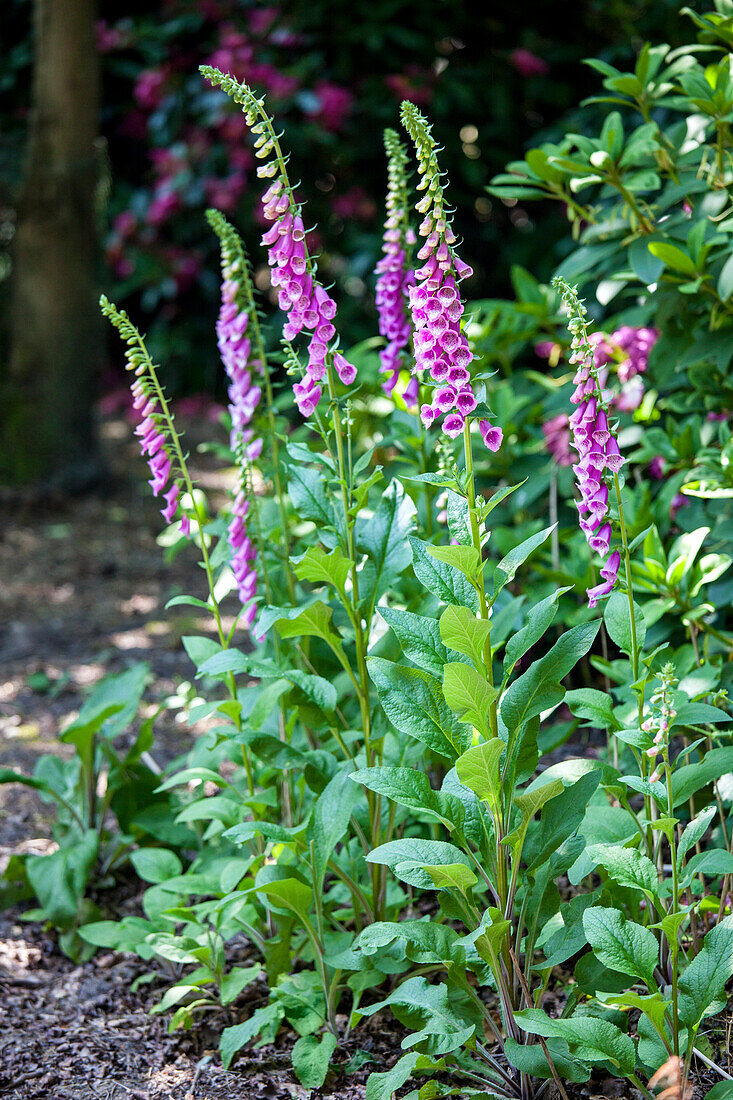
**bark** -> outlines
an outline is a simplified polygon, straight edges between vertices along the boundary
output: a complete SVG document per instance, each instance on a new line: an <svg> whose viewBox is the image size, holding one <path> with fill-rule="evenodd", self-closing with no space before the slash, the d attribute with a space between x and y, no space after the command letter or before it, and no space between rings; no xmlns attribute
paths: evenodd
<svg viewBox="0 0 733 1100"><path fill-rule="evenodd" d="M28 143L17 209L18 218L13 257L9 363L0 408L0 475L12 484L43 483L55 488L79 489L93 481L99 471L92 415L95 385L101 362L101 340L96 288L97 251L95 201L98 167L99 73L94 34L95 0L34 0L36 46Z"/></svg>

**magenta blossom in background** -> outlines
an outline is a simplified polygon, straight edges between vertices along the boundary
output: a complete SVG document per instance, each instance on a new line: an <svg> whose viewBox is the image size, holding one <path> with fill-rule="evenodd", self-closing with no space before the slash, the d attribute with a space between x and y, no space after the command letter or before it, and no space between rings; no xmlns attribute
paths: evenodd
<svg viewBox="0 0 733 1100"><path fill-rule="evenodd" d="M509 56L509 60L511 64L520 75L525 78L530 78L536 76L545 76L550 72L550 68L546 61L526 49L519 47L514 50Z"/></svg>
<svg viewBox="0 0 733 1100"><path fill-rule="evenodd" d="M134 86L133 95L138 106L147 111L153 111L160 105L168 73L163 69L148 69L140 73Z"/></svg>
<svg viewBox="0 0 733 1100"><path fill-rule="evenodd" d="M657 480L662 480L665 476L666 463L663 457L659 455L652 458L649 464L649 474L652 479Z"/></svg>
<svg viewBox="0 0 733 1100"><path fill-rule="evenodd" d="M313 92L317 99L317 106L307 109L306 113L317 121L326 129L332 132L339 132L351 113L355 97L348 88L326 81L320 81L313 87Z"/></svg>
<svg viewBox="0 0 733 1100"><path fill-rule="evenodd" d="M558 464L564 466L571 466L573 462L573 457L571 452L569 418L567 414L562 413L545 422L542 429L545 436L546 445L548 450Z"/></svg>

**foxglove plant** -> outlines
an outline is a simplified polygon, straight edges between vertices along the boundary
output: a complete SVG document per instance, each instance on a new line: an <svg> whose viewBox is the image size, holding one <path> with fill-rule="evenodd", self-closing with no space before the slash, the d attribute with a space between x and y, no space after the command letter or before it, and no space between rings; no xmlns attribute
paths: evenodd
<svg viewBox="0 0 733 1100"><path fill-rule="evenodd" d="M379 316L379 331L388 343L380 353L381 371L388 376L382 387L386 393L391 394L398 381L412 337L412 327L408 304L409 292L414 283L414 273L410 264L409 250L417 239L409 223L407 167L407 154L396 133L388 128L383 135L388 159L388 188L386 202L386 215L382 250L384 254L376 266L376 304ZM417 406L419 394L419 379L413 375L403 394L406 405L411 408Z"/></svg>
<svg viewBox="0 0 733 1100"><path fill-rule="evenodd" d="M415 370L422 381L430 381L434 387L432 402L423 404L420 413L426 427L443 417L442 430L452 439L469 429L471 415L478 406L469 369L473 357L460 322L464 311L457 284L472 274L472 269L460 259L454 247L456 238L450 225L431 128L414 104L406 100L402 105L402 121L415 145L420 179L416 189L426 192L415 208L424 216L418 231L426 240L416 256L424 263L415 273L415 284L408 292L414 328ZM499 450L503 433L485 418L479 418L480 433L485 444L491 451Z"/></svg>
<svg viewBox="0 0 733 1100"><path fill-rule="evenodd" d="M250 424L260 402L263 388L254 379L262 379L265 369L263 360L252 354L252 330L258 326L255 303L245 255L235 231L218 211L209 210L207 216L210 224L220 238L222 266L222 302L216 328L218 347L230 384L228 389L231 424L230 445L238 465L238 475L228 530L228 537L232 554L231 564L240 600L244 609L241 621L250 627L256 615L257 574L254 564L257 557L257 548L247 532L246 520L252 501L250 490L250 463L261 455L263 443L261 438L254 438ZM262 356L261 338L258 349Z"/></svg>
<svg viewBox="0 0 733 1100"><path fill-rule="evenodd" d="M209 66L201 66L201 72L212 84L221 86L231 98L242 106L247 124L255 137L255 156L262 162L257 169L258 178L272 180L261 198L263 216L272 225L262 238L263 245L267 246L272 285L278 289L278 303L287 318L282 334L289 341L304 332L309 332L308 355L304 377L292 387L299 410L306 419L312 416L322 397L322 381L327 378L330 398L335 394L334 371L344 385L351 386L356 378L356 370L338 350L334 322L337 305L317 279L317 265L309 253L301 209L287 172L287 158L283 155L272 118L265 111L264 98L259 97L245 84Z"/></svg>
<svg viewBox="0 0 733 1100"><path fill-rule="evenodd" d="M625 462L621 455L613 424L609 422L608 413L593 354L593 345L588 335L586 314L576 291L557 278L552 284L562 296L569 312L568 327L572 337L570 361L576 368L574 379L575 389L569 401L577 407L568 419L572 433L572 445L578 455L578 462L573 465L580 497L577 505L580 516L579 524L592 551L608 557L601 569L602 583L587 590L589 608L595 608L600 600L608 596L615 586L620 562L620 551L609 552L613 530L609 515L609 490L606 477L612 475L620 500L618 473Z"/></svg>
<svg viewBox="0 0 733 1100"><path fill-rule="evenodd" d="M146 457L152 477L149 483L156 497L163 494L167 505L160 512L168 524L172 523L181 506L182 492L192 491L172 414L157 375L157 370L141 341L139 333L124 311L120 311L103 295L100 300L101 311L119 332L127 347L125 355L127 369L135 374L131 387L134 408L142 418L134 433L140 438L142 454ZM181 508L181 531L187 537L190 533L190 518Z"/></svg>

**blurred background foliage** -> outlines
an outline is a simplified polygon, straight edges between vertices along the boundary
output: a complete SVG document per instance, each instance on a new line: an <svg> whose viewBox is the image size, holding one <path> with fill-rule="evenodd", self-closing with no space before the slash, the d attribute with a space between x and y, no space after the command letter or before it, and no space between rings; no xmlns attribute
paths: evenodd
<svg viewBox="0 0 733 1100"><path fill-rule="evenodd" d="M165 362L173 393L222 390L213 327L219 298L216 244L202 214L207 206L219 206L239 227L254 257L259 288L269 285L258 240L262 228L253 158L239 110L201 80L196 67L207 61L262 90L287 133L295 178L303 177L302 191L325 276L337 285L346 345L375 334L372 269L379 254L385 171L381 131L397 123L399 102L409 97L429 114L441 145L465 256L476 272L466 290L471 299L512 295L508 272L518 262L544 281L572 245L567 221L558 205L502 200L486 193L490 178L529 146L556 139L569 129L598 130L593 110L578 113L577 104L597 89L598 77L582 60L595 55L623 69L646 39L680 44L690 32L675 0L586 0L569 8L562 0L547 0L527 6L471 5L434 0L377 0L358 9L328 0L293 0L280 7L230 0L129 0L123 5L100 0L96 32L102 67L102 110L99 158L100 285L144 322L154 354ZM31 0L3 0L5 63L0 74L0 334L7 309L16 196L28 116L33 45ZM115 385L100 367L100 390Z"/></svg>

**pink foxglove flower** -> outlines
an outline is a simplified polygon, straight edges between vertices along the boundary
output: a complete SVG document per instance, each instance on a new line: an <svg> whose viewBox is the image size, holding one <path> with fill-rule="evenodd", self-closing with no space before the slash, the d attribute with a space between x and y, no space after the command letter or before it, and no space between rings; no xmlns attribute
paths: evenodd
<svg viewBox="0 0 733 1100"><path fill-rule="evenodd" d="M302 416L309 417L316 410L323 388L320 383L325 379L332 383L332 368L344 384L351 385L356 377L356 369L341 356L336 360L337 346L335 321L337 305L317 279L317 266L309 253L301 209L289 180L287 169L287 158L283 155L273 121L265 111L264 101L247 86L209 66L201 66L201 72L213 85L219 85L242 107L248 127L255 136L255 156L262 162L257 169L258 178L272 181L261 198L263 218L271 225L262 237L262 244L267 247L272 286L278 290L278 304L287 317L282 336L289 342L304 333L309 333L308 356L304 379L293 387L296 401Z"/></svg>
<svg viewBox="0 0 733 1100"><path fill-rule="evenodd" d="M426 192L415 208L424 216L418 231L425 240L417 255L423 264L415 273L415 285L408 291L414 331L415 371L422 381L433 384L433 400L421 406L420 415L426 427L443 418L442 427L445 434L454 439L462 433L478 404L469 369L473 357L461 324L464 308L458 288L459 282L472 274L471 268L459 258L454 246L456 241L447 215L435 145L428 123L411 102L402 103L402 120L416 147L420 181L417 188ZM482 437L488 449L497 450L502 442L502 431L484 418L477 417Z"/></svg>
<svg viewBox="0 0 733 1100"><path fill-rule="evenodd" d="M148 355L142 337L125 312L118 309L103 295L100 300L101 311L118 331L126 346L125 356L128 370L134 372L134 380L131 387L133 409L141 419L134 431L140 440L141 450L147 461L152 476L149 482L155 496L166 500L161 513L167 524L173 522L179 510L181 497L186 490L184 474L181 464L179 445L173 422L173 417L157 377L157 369ZM181 532L187 537L190 533L190 519L181 509Z"/></svg>
<svg viewBox="0 0 733 1100"><path fill-rule="evenodd" d="M238 462L239 476L228 528L228 539L231 550L231 566L240 600L244 608L241 621L250 627L256 614L257 573L255 565L258 550L248 534L246 521L250 506L250 466L262 453L262 438L254 438L250 425L260 402L262 391L261 381L264 373L263 350L251 277L244 247L237 233L220 212L211 209L207 215L210 224L219 237L221 248L222 280L222 303L216 329L219 352L229 380L228 394L231 423L231 448Z"/></svg>
<svg viewBox="0 0 733 1100"><path fill-rule="evenodd" d="M606 479L619 473L624 461L619 449L614 426L609 420L599 373L601 369L595 361L594 353L599 344L588 336L585 310L575 290L558 278L552 283L561 295L569 311L568 327L572 337L570 361L576 368L574 379L575 389L569 401L577 407L567 420L572 433L571 445L579 457L573 467L580 496L578 504L579 524L591 549L600 554L609 556L601 569L602 583L587 590L589 608L593 608L612 591L616 583L620 559L619 551L609 552L613 532L609 517L609 493Z"/></svg>
<svg viewBox="0 0 733 1100"><path fill-rule="evenodd" d="M388 159L388 189L386 203L386 217L382 250L384 254L376 266L376 302L379 318L379 331L388 343L380 353L381 371L388 376L383 385L384 391L390 395L396 386L413 333L407 301L409 291L414 282L414 274L408 259L408 249L416 240L414 233L409 227L407 205L407 155L395 132L387 129L384 136ZM411 379L404 396L409 408L417 406L419 379Z"/></svg>

